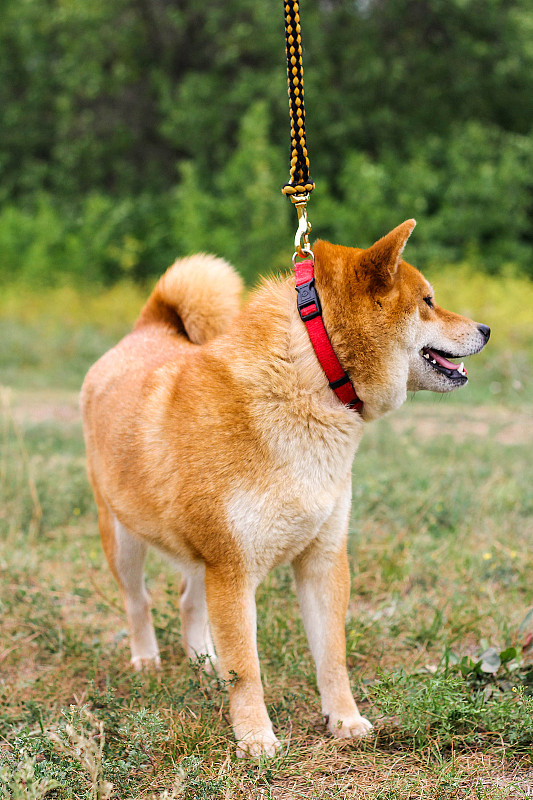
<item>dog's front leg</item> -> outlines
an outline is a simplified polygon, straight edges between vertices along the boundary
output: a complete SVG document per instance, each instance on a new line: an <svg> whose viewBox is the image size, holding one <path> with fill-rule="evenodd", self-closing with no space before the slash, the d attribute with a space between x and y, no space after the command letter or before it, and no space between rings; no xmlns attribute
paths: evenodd
<svg viewBox="0 0 533 800"><path fill-rule="evenodd" d="M371 723L360 715L351 691L346 664L345 619L349 598L349 585L350 581L345 538L339 550L332 549L317 540L293 563L298 595L307 636L317 669L317 682L321 697L322 709L329 731L338 738L364 737L372 728Z"/></svg>
<svg viewBox="0 0 533 800"><path fill-rule="evenodd" d="M263 755L272 756L280 744L273 731L264 700L256 642L256 618L255 589L248 582L244 573L238 570L206 567L205 579L207 603L210 623L220 666L221 675L226 679L237 678L229 685L230 711L233 728L238 743L237 754L240 758L246 754L256 757Z"/></svg>

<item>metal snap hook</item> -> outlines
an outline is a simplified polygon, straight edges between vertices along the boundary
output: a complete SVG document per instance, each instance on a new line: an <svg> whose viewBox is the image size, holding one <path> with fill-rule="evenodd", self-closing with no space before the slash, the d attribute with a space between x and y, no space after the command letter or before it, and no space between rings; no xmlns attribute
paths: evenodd
<svg viewBox="0 0 533 800"><path fill-rule="evenodd" d="M309 239L309 234L312 228L307 217L307 203L309 199L309 193L290 196L291 202L295 205L298 216L298 227L295 236L294 242L295 252L300 258L304 258L306 254L312 254Z"/></svg>

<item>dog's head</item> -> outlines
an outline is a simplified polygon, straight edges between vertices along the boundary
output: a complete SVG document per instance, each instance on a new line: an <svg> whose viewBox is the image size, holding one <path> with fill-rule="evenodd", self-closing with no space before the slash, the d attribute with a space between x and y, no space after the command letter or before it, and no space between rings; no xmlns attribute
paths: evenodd
<svg viewBox="0 0 533 800"><path fill-rule="evenodd" d="M464 365L450 361L477 353L486 345L490 334L490 328L437 306L431 286L421 273L402 259L404 247L416 223L409 219L366 250L333 245L320 240L314 245L316 284L321 298L325 325L341 363L349 374L364 405L363 415L365 419L372 419L400 405L406 399L407 391L429 390L442 393L451 391L468 383Z"/></svg>

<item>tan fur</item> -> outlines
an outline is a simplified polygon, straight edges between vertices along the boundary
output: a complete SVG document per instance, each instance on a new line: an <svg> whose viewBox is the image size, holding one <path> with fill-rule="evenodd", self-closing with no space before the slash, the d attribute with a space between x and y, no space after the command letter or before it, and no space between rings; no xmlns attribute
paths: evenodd
<svg viewBox="0 0 533 800"><path fill-rule="evenodd" d="M189 655L204 655L217 666L207 623L207 613L222 676L235 672L239 678L230 689L230 712L240 754L272 754L278 745L264 704L255 639L255 590L268 571L279 563L292 562L304 620L316 664L323 711L334 736L364 736L372 726L359 713L351 693L345 663L344 619L350 591L345 543L350 503L350 471L365 422L401 405L409 388L447 391L451 387L425 363L419 350L426 346L463 354L477 352L486 342L474 322L423 303L431 288L422 275L400 258L414 223L411 219L365 251L316 242L316 282L330 339L364 404L362 415L345 408L331 391L295 305L294 277L265 282L239 313L241 281L224 261L203 255L177 262L160 280L142 312L135 329L90 369L81 394L89 473L97 502L104 550L124 595L132 636L132 659L136 668L159 659L140 575L144 553L138 542L147 542L171 556L183 570L182 617L184 640ZM130 617L139 608L140 623Z"/></svg>
<svg viewBox="0 0 533 800"><path fill-rule="evenodd" d="M165 322L180 333L186 335L190 341L196 344L202 344L224 332L240 310L240 299L243 288L242 279L225 260L204 254L183 259L171 266L161 278L141 313L135 329L154 323L160 324Z"/></svg>

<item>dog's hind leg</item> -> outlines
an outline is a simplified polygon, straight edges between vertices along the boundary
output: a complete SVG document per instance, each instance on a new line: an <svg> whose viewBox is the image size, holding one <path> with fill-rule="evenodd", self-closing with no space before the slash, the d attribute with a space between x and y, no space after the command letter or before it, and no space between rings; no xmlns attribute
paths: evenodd
<svg viewBox="0 0 533 800"><path fill-rule="evenodd" d="M144 582L144 565L147 549L146 544L139 538L128 531L116 518L103 499L99 499L98 506L100 532L104 551L111 569L118 583L122 593L130 631L131 663L136 670L141 670L145 666L160 667L160 658L151 615L149 597Z"/></svg>
<svg viewBox="0 0 533 800"><path fill-rule="evenodd" d="M210 631L205 588L205 568L203 564L186 572L182 572L182 580L180 588L180 609L182 628L183 645L188 657L194 660L198 658L205 659L205 670L216 669L216 655Z"/></svg>

